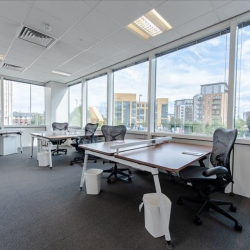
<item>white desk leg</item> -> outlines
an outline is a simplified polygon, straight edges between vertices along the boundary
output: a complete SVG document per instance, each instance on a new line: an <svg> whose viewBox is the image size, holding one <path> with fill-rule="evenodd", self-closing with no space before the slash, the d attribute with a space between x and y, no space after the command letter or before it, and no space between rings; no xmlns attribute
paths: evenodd
<svg viewBox="0 0 250 250"><path fill-rule="evenodd" d="M82 172L80 186L80 190L84 189L83 188L84 182L85 181L84 176L87 166L88 156L89 155L85 153L84 162Z"/></svg>
<svg viewBox="0 0 250 250"><path fill-rule="evenodd" d="M32 135L32 139L31 150L31 158L33 158L33 153L34 141L34 137Z"/></svg>
<svg viewBox="0 0 250 250"><path fill-rule="evenodd" d="M173 249L173 245L171 243L171 239L169 229L169 221L166 215L166 211L162 197L161 187L160 184L159 180L158 173L157 174L153 174L154 181L155 185L156 191L157 194L160 207L160 211L163 223L164 230L165 236L165 238L167 242L167 249Z"/></svg>
<svg viewBox="0 0 250 250"><path fill-rule="evenodd" d="M21 150L20 150L22 154L23 149L22 151L22 135L22 134L20 132L20 148Z"/></svg>
<svg viewBox="0 0 250 250"><path fill-rule="evenodd" d="M51 143L52 142L48 141L48 147L49 155L49 159L50 169L52 169L52 162L51 149Z"/></svg>

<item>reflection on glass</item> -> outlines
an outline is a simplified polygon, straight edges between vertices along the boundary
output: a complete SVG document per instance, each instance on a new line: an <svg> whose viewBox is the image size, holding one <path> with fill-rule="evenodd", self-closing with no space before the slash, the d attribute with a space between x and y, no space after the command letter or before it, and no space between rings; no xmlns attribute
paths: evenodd
<svg viewBox="0 0 250 250"><path fill-rule="evenodd" d="M82 121L82 97L81 93L82 91L80 82L79 84L69 87L69 112L70 110L69 125L72 126L79 126L80 128Z"/></svg>
<svg viewBox="0 0 250 250"><path fill-rule="evenodd" d="M225 34L218 37L207 40L192 46L181 49L157 58L156 91L155 122L155 131L162 131L182 134L203 135L212 135L215 129L219 127L226 127L227 119L228 83L227 85L228 74L229 34Z"/></svg>
<svg viewBox="0 0 250 250"><path fill-rule="evenodd" d="M44 120L45 114L45 96L44 91L45 91L43 86L38 86L14 81L4 80L4 104L5 108L4 113L4 124L7 125L42 125L46 122Z"/></svg>
<svg viewBox="0 0 250 250"><path fill-rule="evenodd" d="M105 124L107 124L107 75L106 75L88 81L88 103L87 118L87 122L90 123L98 123L99 128L100 127Z"/></svg>
<svg viewBox="0 0 250 250"><path fill-rule="evenodd" d="M117 71L114 74L114 122L113 120L114 125L124 125L130 130L140 130L145 131L147 130L148 104L148 66L149 68L148 61L142 63Z"/></svg>

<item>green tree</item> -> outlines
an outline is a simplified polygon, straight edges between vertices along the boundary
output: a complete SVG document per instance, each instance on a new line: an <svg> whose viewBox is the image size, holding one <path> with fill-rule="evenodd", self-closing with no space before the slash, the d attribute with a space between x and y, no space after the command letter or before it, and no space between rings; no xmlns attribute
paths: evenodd
<svg viewBox="0 0 250 250"><path fill-rule="evenodd" d="M82 106L79 106L75 108L70 114L70 125L73 126L80 126L81 124L81 118L82 110Z"/></svg>

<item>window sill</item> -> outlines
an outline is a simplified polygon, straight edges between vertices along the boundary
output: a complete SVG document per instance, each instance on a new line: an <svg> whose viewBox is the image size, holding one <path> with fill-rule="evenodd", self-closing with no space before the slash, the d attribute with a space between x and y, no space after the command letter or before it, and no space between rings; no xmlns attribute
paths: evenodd
<svg viewBox="0 0 250 250"><path fill-rule="evenodd" d="M46 128L46 125L29 125L25 126L19 125L5 125L4 128Z"/></svg>
<svg viewBox="0 0 250 250"><path fill-rule="evenodd" d="M212 142L213 141L213 137L211 136L203 136L187 135L171 133L161 132L154 132L150 134L152 135L150 136L170 136L175 139L193 140L200 141ZM237 138L235 144L242 145L250 145L250 138L248 139Z"/></svg>

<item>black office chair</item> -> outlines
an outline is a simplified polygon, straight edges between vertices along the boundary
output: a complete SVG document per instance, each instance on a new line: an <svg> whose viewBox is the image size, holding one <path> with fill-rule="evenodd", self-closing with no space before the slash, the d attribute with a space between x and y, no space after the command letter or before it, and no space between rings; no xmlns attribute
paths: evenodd
<svg viewBox="0 0 250 250"><path fill-rule="evenodd" d="M73 161L70 162L70 165L72 165L75 163L83 163L84 161L85 151L84 149L79 147L79 145L84 144L93 143L94 141L94 135L98 127L98 123L95 124L89 123L85 125L85 136L81 138L77 138L72 140L76 141L70 145L76 148L75 149L79 152L83 154L82 155L81 157L75 157ZM97 160L97 158L90 158L89 156L89 160L94 160L95 163Z"/></svg>
<svg viewBox="0 0 250 250"><path fill-rule="evenodd" d="M51 140L51 142L52 144L57 146L57 148L51 150L53 156L56 152L58 154L60 152L65 152L63 153L67 154L67 149L61 149L60 150L59 145L63 144L66 140L67 139L59 139L61 140L53 139L55 140ZM52 122L52 127L53 131L61 131L66 130L64 131L68 130L68 123L62 123L54 122L53 124Z"/></svg>
<svg viewBox="0 0 250 250"><path fill-rule="evenodd" d="M232 202L228 202L219 200L214 200L210 198L210 194L217 192L224 192L228 184L233 182L230 169L230 155L234 145L237 135L237 129L228 130L223 128L219 128L215 130L213 137L213 149L211 154L210 161L214 168L209 168L201 166L190 166L184 169L179 172L180 177L183 181L191 183L193 187L198 193L198 197L192 197L180 196L177 203L182 204L183 199L184 200L197 203L202 205L196 214L194 222L198 225L203 224L199 216L202 212L211 208L216 211L235 222L235 230L242 231L242 225L233 217L228 213L219 207L221 205L229 205L232 212L235 212L237 209Z"/></svg>
<svg viewBox="0 0 250 250"><path fill-rule="evenodd" d="M126 128L124 125L112 126L107 125L103 125L101 129L104 136L106 142L111 141L120 140L124 140L124 139L126 132ZM115 177L117 180L119 178L118 174L124 176L128 178L128 181L131 181L131 177L130 176L132 173L129 168L122 168L118 169L117 164L116 162L113 168L106 170L102 171L105 173L110 173L107 180L108 183L112 183L111 180L112 176L116 176ZM128 171L129 174L124 173L124 171ZM109 160L109 164L114 162L111 162ZM105 162L107 161L103 161L103 165Z"/></svg>

